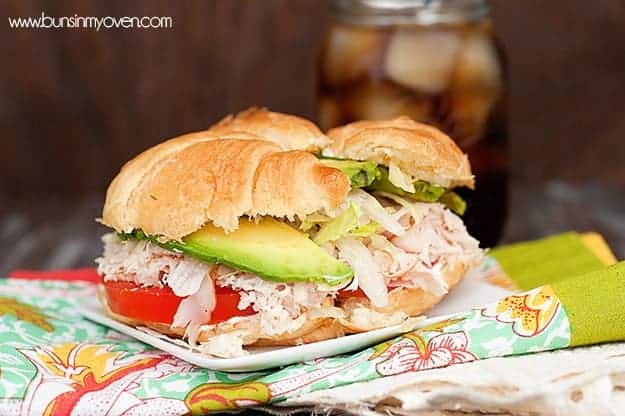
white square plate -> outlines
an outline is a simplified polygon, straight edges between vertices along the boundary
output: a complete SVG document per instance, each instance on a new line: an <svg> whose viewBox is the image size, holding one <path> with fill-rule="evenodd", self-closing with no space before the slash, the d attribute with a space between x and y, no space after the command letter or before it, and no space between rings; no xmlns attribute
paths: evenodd
<svg viewBox="0 0 625 416"><path fill-rule="evenodd" d="M86 299L80 309L81 314L91 320L111 328L200 367L221 371L236 372L254 371L278 367L319 358L332 356L359 350L402 334L447 318L452 313L465 311L469 309L495 300L508 293L504 290L486 284L473 273L468 276L436 307L430 311L430 319L411 319L402 324L338 338L303 345L286 347L268 347L246 348L250 355L233 358L220 358L199 353L186 346L179 340L162 335L148 329L140 330L112 319L107 315L97 299Z"/></svg>

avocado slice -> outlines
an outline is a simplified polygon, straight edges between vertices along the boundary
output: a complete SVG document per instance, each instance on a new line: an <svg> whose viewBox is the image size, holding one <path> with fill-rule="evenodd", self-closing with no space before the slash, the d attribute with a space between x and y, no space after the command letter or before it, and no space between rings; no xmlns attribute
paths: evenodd
<svg viewBox="0 0 625 416"><path fill-rule="evenodd" d="M377 164L369 161L359 161L324 157L319 160L326 165L340 170L347 176L349 177L352 188L360 188L369 186L378 178L379 172Z"/></svg>
<svg viewBox="0 0 625 416"><path fill-rule="evenodd" d="M147 239L171 251L182 252L205 262L227 265L239 270L251 272L266 280L281 282L316 282L334 286L353 278L353 272L350 267L331 256L322 248L309 239L307 235L282 222L270 217L264 217L257 222L245 219L241 220L238 229L227 234L220 228L209 223L199 230L183 238L182 242L169 241L161 242L154 236L146 236L142 231L135 231L131 237ZM129 234L119 236L124 240Z"/></svg>

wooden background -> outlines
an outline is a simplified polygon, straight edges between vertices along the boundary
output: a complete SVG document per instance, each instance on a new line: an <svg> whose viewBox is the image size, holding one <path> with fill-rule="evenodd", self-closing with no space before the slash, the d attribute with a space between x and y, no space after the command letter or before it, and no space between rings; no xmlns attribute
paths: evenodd
<svg viewBox="0 0 625 416"><path fill-rule="evenodd" d="M0 197L23 198L45 194L71 196L103 191L122 163L141 150L169 136L205 127L225 114L256 104L315 118L316 78L315 61L328 17L324 3L315 0L117 1L14 1L0 0L2 17L0 41ZM625 2L618 0L581 1L497 0L492 2L496 29L507 50L511 73L510 146L513 177L530 184L558 178L565 181L625 183ZM175 28L159 30L8 30L7 16L38 16L42 11L51 16L74 15L116 16L171 15Z"/></svg>
<svg viewBox="0 0 625 416"><path fill-rule="evenodd" d="M17 268L61 268L93 265L93 260L101 251L99 237L107 230L92 220L100 215L104 190L123 162L154 143L183 132L204 128L225 114L256 104L314 118L316 105L316 58L327 20L325 1L306 0L126 1L117 0L19 1L0 0L0 239L0 277ZM510 147L512 177L509 213L504 242L525 240L572 229L598 231L605 236L619 258L625 258L625 14L624 0L581 0L493 0L495 27L507 50L511 72ZM173 30L8 30L7 16L38 16L43 10L48 16L78 15L89 16L172 16Z"/></svg>

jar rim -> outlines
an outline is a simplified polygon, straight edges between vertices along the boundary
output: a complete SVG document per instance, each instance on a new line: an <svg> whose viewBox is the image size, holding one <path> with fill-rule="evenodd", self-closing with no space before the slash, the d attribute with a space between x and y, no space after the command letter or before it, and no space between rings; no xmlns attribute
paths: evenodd
<svg viewBox="0 0 625 416"><path fill-rule="evenodd" d="M359 25L381 25L414 24L425 25L463 23L479 21L489 17L489 6L486 0L333 0L330 4L332 18L340 22Z"/></svg>

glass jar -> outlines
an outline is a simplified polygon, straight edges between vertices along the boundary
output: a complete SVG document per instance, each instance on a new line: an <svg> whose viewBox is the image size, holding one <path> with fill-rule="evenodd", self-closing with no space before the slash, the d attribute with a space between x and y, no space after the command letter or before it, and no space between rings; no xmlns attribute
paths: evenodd
<svg viewBox="0 0 625 416"><path fill-rule="evenodd" d="M476 190L458 189L469 205L464 220L472 234L486 247L494 246L501 236L506 216L508 167L506 151L506 104L507 80L502 51L493 33L487 3L483 0L334 0L331 4L332 22L325 39L319 62L319 122L324 129L362 119L387 119L405 114L416 120L435 125L452 137L469 156L476 179Z"/></svg>

